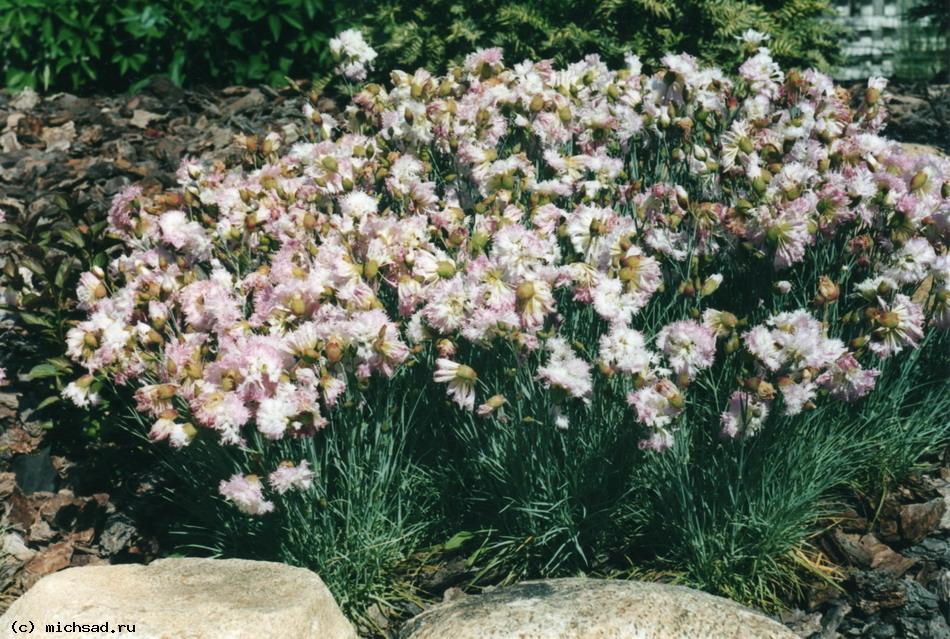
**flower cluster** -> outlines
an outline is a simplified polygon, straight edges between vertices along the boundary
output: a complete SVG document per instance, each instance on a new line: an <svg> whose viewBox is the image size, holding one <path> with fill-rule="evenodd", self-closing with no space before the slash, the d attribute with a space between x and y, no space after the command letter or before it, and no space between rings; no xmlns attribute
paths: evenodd
<svg viewBox="0 0 950 639"><path fill-rule="evenodd" d="M854 401L874 387L876 362L918 344L925 330L950 328L950 186L950 163L938 157L908 154L878 134L885 120L883 82L872 79L860 106L817 71L783 73L765 48L755 48L734 78L687 55L670 55L650 74L633 55L620 70L610 70L594 55L560 70L545 60L506 66L500 49L479 50L446 74L392 72L392 86L364 85L341 114L307 109L308 130L295 142L275 133L249 147L242 165L181 163L179 191L147 194L135 186L117 197L108 222L127 247L109 266L83 275L77 298L90 315L68 334L68 352L95 377L136 384L138 409L153 420L152 437L183 447L202 429L216 430L224 444L240 445L252 429L268 439L310 436L326 425L344 394L373 378L389 378L408 362L435 362L431 377L461 409L490 419L518 395L476 368L502 346L538 362L534 377L549 396L554 426L568 428L568 406L582 409L608 380L625 385L632 418L647 429L642 448L666 449L697 377L726 357L745 356L747 374L721 416L724 435L751 435L763 425L779 397L787 415L811 408L824 388L834 400ZM728 264L754 263L759 277L775 283L776 298L802 296L788 276L814 246L844 246L836 269L810 285L808 306L770 314L727 292L747 286L726 276ZM343 75L360 80L374 55L357 32L346 32L331 44ZM247 513L271 510L257 477L236 476L221 484L221 493ZM275 469L266 482L275 493L307 488L313 479L302 465ZM593 314L593 339L580 345L567 328L577 313ZM72 383L65 394L80 404L95 401L91 376ZM684 308L680 317L663 315L667 308Z"/></svg>
<svg viewBox="0 0 950 639"><path fill-rule="evenodd" d="M361 33L355 29L348 29L329 41L330 51L337 63L336 72L349 80L361 81L366 79L367 73L377 56L377 52L366 43Z"/></svg>

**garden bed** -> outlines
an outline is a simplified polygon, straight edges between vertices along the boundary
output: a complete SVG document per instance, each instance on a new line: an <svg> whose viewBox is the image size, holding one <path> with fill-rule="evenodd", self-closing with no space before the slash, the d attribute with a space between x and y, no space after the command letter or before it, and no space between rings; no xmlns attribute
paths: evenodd
<svg viewBox="0 0 950 639"><path fill-rule="evenodd" d="M21 216L55 218L65 207L90 224L107 216L113 197L135 182L150 192L173 187L182 155L208 161L245 154L250 136L262 141L268 132L279 131L286 145L304 133L306 97L296 89L234 88L218 91L185 91L157 80L140 95L88 98L60 95L36 101L24 96L0 96L0 112L7 125L1 136L0 206ZM146 522L160 520L163 479L140 442L126 433L111 431L104 421L81 437L77 432L90 427L77 412L74 432L46 431L44 414L33 412L45 396L35 384L19 383L3 386L0 494L7 505L7 554L0 572L7 602L44 574L69 566L111 561L145 561L170 551L174 542ZM829 522L830 530L812 541L813 553L806 559L816 571L840 582L845 590L809 586L807 600L788 600L788 606L805 612L787 615L789 625L802 632L839 632L847 636L885 636L898 630L937 637L946 627L950 546L945 521L946 472L939 463L931 474L913 478L884 494L857 495ZM401 568L408 595L365 610L363 623L368 633L394 631L401 619L477 580L484 587L504 577L470 560L465 537L450 542L410 557ZM939 97L931 101L925 116L907 115L899 130L915 143L932 139L922 134L943 111ZM30 331L2 317L6 347L25 354L32 348ZM320 111L333 112L334 106L324 103ZM620 570L624 561L605 563Z"/></svg>

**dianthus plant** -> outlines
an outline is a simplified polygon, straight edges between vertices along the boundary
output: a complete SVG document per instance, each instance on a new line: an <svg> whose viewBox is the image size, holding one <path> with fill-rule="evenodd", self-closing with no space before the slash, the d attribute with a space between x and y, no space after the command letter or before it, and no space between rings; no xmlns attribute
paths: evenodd
<svg viewBox="0 0 950 639"><path fill-rule="evenodd" d="M732 76L686 55L667 55L651 74L631 55L622 69L610 70L594 54L561 70L542 60L506 65L500 49L479 50L445 74L394 71L389 86L359 85L341 112L305 111L302 137L291 141L271 132L233 165L182 161L177 191L149 194L134 186L115 199L108 225L126 247L107 267L83 274L78 296L89 316L68 333L68 353L89 371L64 392L79 405L95 401L103 379L132 386L153 440L184 448L199 435L232 447L257 439L317 438L338 411L352 410L366 385L384 383L410 365L424 371L428 389L447 398L431 421L466 421L485 429L521 428L526 422L555 433L597 427L598 416L619 414L646 454L660 454L672 446L689 402L719 401L716 433L727 438L755 438L775 415L792 416L831 402L859 402L874 386L883 360L911 352L930 332L950 329L950 161L931 155L911 155L878 134L885 121L885 82L873 78L857 101L815 70L782 72L765 48L750 47L749 57ZM290 459L259 474L220 477L220 493L246 514L268 516L283 493L308 490L318 480L305 460ZM358 81L373 55L356 33L334 44L342 73ZM710 379L719 380L716 395L697 389ZM732 375L714 374L727 363Z"/></svg>

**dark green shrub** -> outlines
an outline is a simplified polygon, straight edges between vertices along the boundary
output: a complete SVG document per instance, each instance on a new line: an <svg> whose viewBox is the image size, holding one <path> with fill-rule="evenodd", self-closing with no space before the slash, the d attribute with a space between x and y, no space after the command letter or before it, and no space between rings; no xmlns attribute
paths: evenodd
<svg viewBox="0 0 950 639"><path fill-rule="evenodd" d="M466 0L429 0L425 2L388 1L379 4L374 20L362 23L385 68L389 64L407 67L423 65L435 70L438 62L460 58L477 46L503 46L509 62L531 59L553 58L560 64L574 61L595 51L617 65L629 51L652 63L667 52L687 52L728 67L744 58L736 36L751 28L772 35L768 44L774 57L785 66L825 66L836 57L838 31L826 18L830 15L829 3L822 0L794 0L787 2L732 0L566 0L492 0L485 2ZM364 2L353 5L345 14L347 22L360 23L360 13L369 9Z"/></svg>
<svg viewBox="0 0 950 639"><path fill-rule="evenodd" d="M424 66L435 71L478 47L503 46L510 60L554 58L563 63L597 51L616 64L631 50L649 62L669 51L685 51L726 66L739 61L742 52L735 36L750 28L770 34L773 54L784 66L826 65L834 59L838 46L838 30L824 18L829 11L828 0L795 0L788 2L741 0L614 0L553 2L549 0L456 0L323 2L316 0L51 0L0 0L0 57L5 85L76 91L127 89L153 74L168 74L176 83L282 83L284 77L324 77L334 66L326 44L335 33L353 25L361 28L379 53L376 69Z"/></svg>
<svg viewBox="0 0 950 639"><path fill-rule="evenodd" d="M0 56L6 85L82 91L89 88L126 89L135 82L156 74L167 74L177 83L279 83L286 74L304 74L312 70L329 68L331 62L326 44L333 31L320 0L120 0L112 3L95 0L0 0Z"/></svg>

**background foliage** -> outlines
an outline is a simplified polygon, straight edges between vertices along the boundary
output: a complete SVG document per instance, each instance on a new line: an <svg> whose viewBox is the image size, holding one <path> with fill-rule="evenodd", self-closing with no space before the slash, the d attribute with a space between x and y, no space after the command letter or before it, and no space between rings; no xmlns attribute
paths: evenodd
<svg viewBox="0 0 950 639"><path fill-rule="evenodd" d="M596 51L616 65L631 50L650 63L669 51L685 51L729 67L741 54L735 36L750 27L771 34L770 49L783 66L825 66L834 61L839 30L825 19L830 12L828 0L687 0L570 0L562 3L549 0L402 0L337 2L321 0L89 0L0 0L0 66L6 86L74 91L125 90L155 74L166 74L179 84L282 83L284 77L324 76L334 67L326 42L345 27L359 26L380 53L376 69L427 67L435 71L481 46L503 46L510 60L551 57L562 63Z"/></svg>

